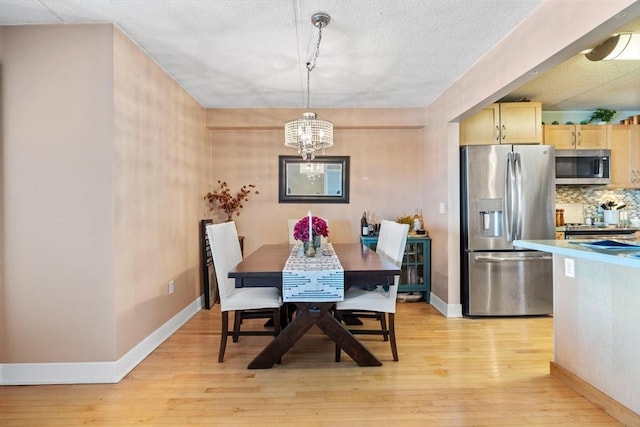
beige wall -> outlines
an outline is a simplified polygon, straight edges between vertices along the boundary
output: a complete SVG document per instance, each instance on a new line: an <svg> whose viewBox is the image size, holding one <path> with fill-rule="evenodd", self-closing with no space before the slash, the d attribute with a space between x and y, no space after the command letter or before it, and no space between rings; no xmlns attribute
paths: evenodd
<svg viewBox="0 0 640 427"><path fill-rule="evenodd" d="M207 125L211 128L212 164L213 183L220 179L229 183L234 192L244 184L256 184L260 194L252 196L236 220L239 233L245 236L245 253L250 253L262 244L288 242L287 218L300 218L309 211L329 221L330 242L356 242L359 237L359 219L365 210L380 219L393 219L404 214L411 214L420 206L422 161L421 150L423 109L321 109L315 110L321 118L334 122L335 146L325 151L327 155L350 156L350 204L300 204L278 203L278 155L298 155L295 150L284 147L283 122L302 116L302 110L221 110L209 109ZM214 212L215 220L225 220L224 215L219 216ZM426 155L427 166L431 162Z"/></svg>
<svg viewBox="0 0 640 427"><path fill-rule="evenodd" d="M202 196L208 187L210 168L209 155L210 149L205 126L205 111L198 103L125 36L117 29L114 33L114 83L113 178L114 240L113 244L114 276L116 335L116 358L120 357L201 294L199 267L199 220L202 214ZM168 284L171 279L175 284L175 294L168 295Z"/></svg>
<svg viewBox="0 0 640 427"><path fill-rule="evenodd" d="M0 362L5 360L6 348L3 344L6 339L6 311L4 301L6 302L4 280L4 231L0 228ZM0 101L0 177L4 176L3 156L4 136L3 121L4 123L4 105ZM4 224L4 187L0 178L0 224ZM3 48L3 32L0 30L0 83L2 80ZM0 84L0 100L3 99L3 91L2 84ZM3 369L0 368L0 379L2 376Z"/></svg>
<svg viewBox="0 0 640 427"><path fill-rule="evenodd" d="M431 190L423 192L425 217L432 220L431 232L434 242L432 265L433 291L444 301L450 304L460 304L459 245L459 154L458 147L459 135L457 123L461 116L465 116L495 101L535 76L529 72L535 69L543 72L582 50L591 47L623 25L640 15L640 2L628 0L587 0L581 1L547 0L430 105L426 108L423 154L429 156L434 168L424 168L423 180ZM440 214L438 209L440 202L446 205L446 214ZM627 7L624 16L617 15Z"/></svg>
<svg viewBox="0 0 640 427"><path fill-rule="evenodd" d="M196 197L204 191L210 167L203 109L112 25L2 27L3 145L3 223L4 271L2 283L2 363L90 362L116 360L200 295L197 266L199 203ZM167 295L168 280L176 281L176 294Z"/></svg>
<svg viewBox="0 0 640 427"><path fill-rule="evenodd" d="M114 331L112 167L111 128L113 124L111 26L75 27L2 27L4 50L2 68L4 135L3 139L4 237L4 301L5 317L4 362L93 361L114 359Z"/></svg>

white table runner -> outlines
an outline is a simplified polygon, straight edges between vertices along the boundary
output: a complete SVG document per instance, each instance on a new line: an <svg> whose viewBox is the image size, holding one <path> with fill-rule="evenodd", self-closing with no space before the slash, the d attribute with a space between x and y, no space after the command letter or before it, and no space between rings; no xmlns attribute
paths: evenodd
<svg viewBox="0 0 640 427"><path fill-rule="evenodd" d="M325 302L342 301L344 297L344 271L331 244L327 243L323 249L314 257L308 257L303 254L302 243L297 241L283 269L283 302Z"/></svg>

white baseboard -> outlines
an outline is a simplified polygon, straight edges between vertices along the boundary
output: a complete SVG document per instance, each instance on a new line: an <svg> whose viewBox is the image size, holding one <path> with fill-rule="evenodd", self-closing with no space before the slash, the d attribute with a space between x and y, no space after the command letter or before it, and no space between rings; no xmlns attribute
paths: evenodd
<svg viewBox="0 0 640 427"><path fill-rule="evenodd" d="M117 361L111 362L50 363L16 363L0 364L0 385L31 385L54 384L105 383L117 383L140 363L144 359L202 308L204 304L203 297L200 296L168 321L144 339Z"/></svg>
<svg viewBox="0 0 640 427"><path fill-rule="evenodd" d="M462 314L462 308L461 304L449 304L445 302L432 292L430 295L430 304L440 312L447 318L463 317Z"/></svg>

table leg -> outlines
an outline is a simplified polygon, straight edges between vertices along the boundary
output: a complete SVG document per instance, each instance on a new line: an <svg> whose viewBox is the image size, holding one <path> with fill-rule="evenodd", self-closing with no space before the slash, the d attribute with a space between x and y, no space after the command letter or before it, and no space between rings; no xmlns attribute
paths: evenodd
<svg viewBox="0 0 640 427"><path fill-rule="evenodd" d="M318 316L310 313L312 306L318 308L321 314L327 313L333 304L331 303L323 303L319 304L311 303L296 303L298 307L297 315L289 325L285 328L271 341L267 345L248 365L248 369L265 369L270 368L317 322Z"/></svg>
<svg viewBox="0 0 640 427"><path fill-rule="evenodd" d="M297 315L289 325L280 332L248 365L248 369L265 369L271 367L316 323L324 333L341 346L344 351L360 366L382 366L381 362L358 340L328 312L334 303L295 303L298 307Z"/></svg>
<svg viewBox="0 0 640 427"><path fill-rule="evenodd" d="M335 317L329 313L318 320L317 325L321 330L335 342L360 366L381 366L382 364L370 351L370 350L340 323Z"/></svg>

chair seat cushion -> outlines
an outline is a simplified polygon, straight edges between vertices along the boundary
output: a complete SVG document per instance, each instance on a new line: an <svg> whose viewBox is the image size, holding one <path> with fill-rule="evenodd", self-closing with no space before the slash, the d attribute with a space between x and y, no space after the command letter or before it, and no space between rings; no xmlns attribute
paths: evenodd
<svg viewBox="0 0 640 427"><path fill-rule="evenodd" d="M396 301L395 302L396 292L384 292L382 288L370 291L365 289L352 287L345 294L344 301L338 302L336 308L339 310L359 310L374 311L390 313L395 313Z"/></svg>
<svg viewBox="0 0 640 427"><path fill-rule="evenodd" d="M221 302L221 311L229 311L271 308L277 308L283 305L282 301L280 289L272 287L266 287L264 288L234 288L226 300Z"/></svg>

